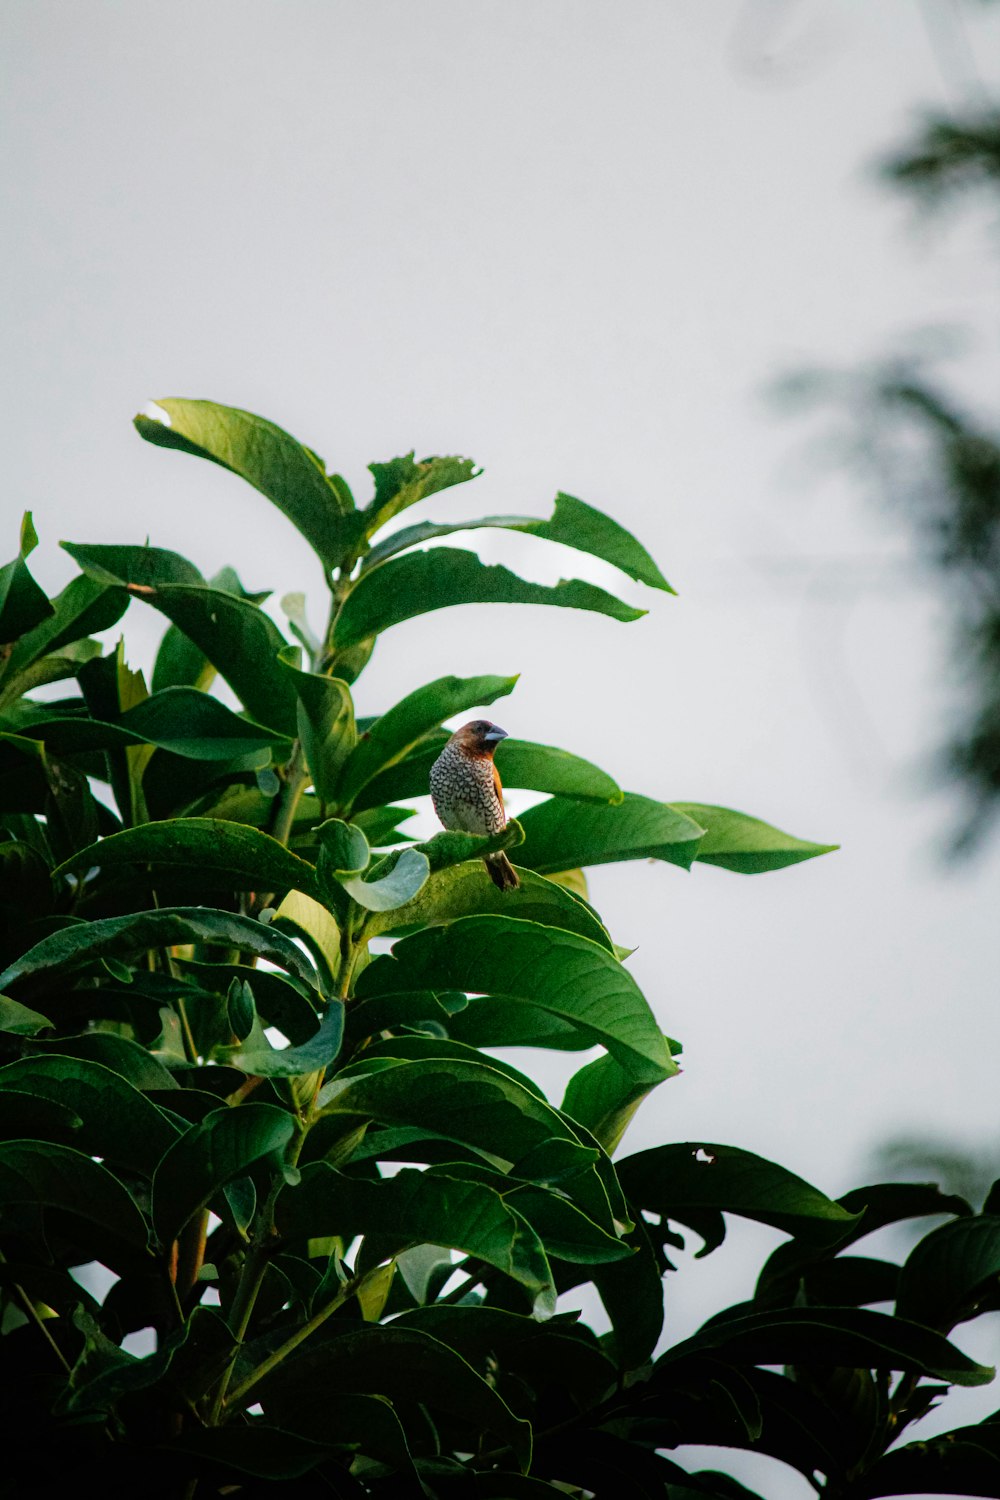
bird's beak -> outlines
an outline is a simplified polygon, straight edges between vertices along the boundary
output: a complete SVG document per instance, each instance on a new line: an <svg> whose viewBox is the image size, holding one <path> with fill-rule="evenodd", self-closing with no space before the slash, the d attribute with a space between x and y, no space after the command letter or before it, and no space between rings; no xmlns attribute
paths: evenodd
<svg viewBox="0 0 1000 1500"><path fill-rule="evenodd" d="M483 735L483 739L488 742L494 744L498 743L508 737L508 733L495 726Z"/></svg>

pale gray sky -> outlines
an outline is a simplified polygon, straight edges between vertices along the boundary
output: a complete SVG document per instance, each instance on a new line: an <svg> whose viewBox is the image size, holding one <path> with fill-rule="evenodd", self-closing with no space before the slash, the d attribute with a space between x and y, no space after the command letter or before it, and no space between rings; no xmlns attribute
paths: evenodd
<svg viewBox="0 0 1000 1500"><path fill-rule="evenodd" d="M844 850L822 861L752 880L711 870L619 865L595 871L590 890L666 1029L685 1041L685 1073L658 1093L633 1126L632 1148L688 1137L735 1143L777 1159L834 1194L856 1184L873 1141L903 1128L995 1141L999 849L957 872L934 863L949 800L921 792L921 757L946 726L945 617L931 581L908 569L909 538L839 481L816 485L793 460L802 434L763 407L760 390L791 363L865 359L914 326L973 323L978 340L961 366L970 389L997 389L996 264L979 225L913 236L910 213L871 184L864 165L903 136L918 106L955 104L967 64L947 43L947 0L800 0L799 5L693 0L211 0L4 0L1 101L6 548L13 553L20 510L32 508L43 543L32 564L52 590L72 572L56 539L155 543L188 554L206 573L232 562L249 588L308 589L319 619L320 577L306 546L268 503L219 469L144 446L129 419L151 396L204 396L255 410L285 425L363 489L364 464L408 450L471 453L488 472L427 506L430 517L547 510L558 487L606 509L642 538L681 593L631 627L571 612L482 608L438 614L387 634L359 689L359 712L376 712L434 675L522 671L519 689L494 712L511 732L585 753L632 789L665 799L723 802ZM672 1326L681 1336L725 1296L744 1296L750 1263L723 1251L676 1282ZM519 536L483 539L482 553L547 581L567 572L619 586L601 567ZM999 12L968 7L972 55L996 73ZM125 624L134 664L148 663L160 619L134 605ZM932 43L927 13L945 21Z"/></svg>

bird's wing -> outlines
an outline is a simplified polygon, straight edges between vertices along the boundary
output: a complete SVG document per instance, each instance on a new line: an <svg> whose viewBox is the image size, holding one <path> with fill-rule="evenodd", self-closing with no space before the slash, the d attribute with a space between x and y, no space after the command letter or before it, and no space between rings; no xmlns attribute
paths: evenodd
<svg viewBox="0 0 1000 1500"><path fill-rule="evenodd" d="M501 780L497 769L494 762L492 766L494 786L497 797L502 809L504 805L503 792Z"/></svg>

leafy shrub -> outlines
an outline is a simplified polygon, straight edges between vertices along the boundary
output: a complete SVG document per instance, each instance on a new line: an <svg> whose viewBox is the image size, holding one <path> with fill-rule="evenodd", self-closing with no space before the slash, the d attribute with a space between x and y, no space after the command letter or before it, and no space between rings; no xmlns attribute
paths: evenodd
<svg viewBox="0 0 1000 1500"><path fill-rule="evenodd" d="M208 458L242 476L276 504L318 552L330 587L329 625L314 639L299 595L286 599L290 642L228 569L207 582L189 560L153 547L65 544L82 571L50 602L26 565L37 538L26 517L19 554L0 574L0 799L4 900L0 947L0 1174L2 1339L8 1493L45 1494L91 1470L115 1493L186 1496L271 1491L342 1496L748 1495L724 1473L688 1473L665 1454L684 1443L736 1446L783 1458L830 1496L1000 1491L1000 1425L994 1419L936 1442L886 1450L948 1387L991 1378L947 1339L953 1325L997 1304L1000 1200L978 1215L930 1186L879 1184L835 1201L785 1170L736 1147L686 1141L611 1159L640 1101L676 1071L675 1054L586 893L583 866L638 857L761 873L827 852L735 811L623 792L606 772L566 750L507 739L496 756L504 783L548 796L498 836L407 837L408 799L423 795L449 719L510 693L515 678L436 679L370 721L355 719L351 688L381 632L428 610L480 600L576 607L628 621L641 612L589 583L532 584L466 550L421 544L490 525L590 552L656 591L671 589L644 547L607 516L562 493L548 521L511 517L386 529L403 510L475 475L458 457L373 464L374 496L364 508L314 454L269 422L212 403L174 400L136 426L149 441ZM683 1343L663 1342L663 1278L689 1232L708 1254L723 1242L727 1212L785 1231L749 1303L725 1310ZM105 654L91 636L115 625L134 598L168 619L148 689L119 646ZM512 1045L601 1053L576 1071L557 1109L530 1078L492 1054ZM900 1266L852 1253L864 1234L904 1217L947 1215ZM600 1337L557 1299L582 1284L594 1287L611 1325ZM504 848L520 869L520 889L497 891L479 856ZM73 1272L96 1261L115 1277L100 1303ZM217 674L243 707L237 713L209 691ZM122 1347L139 1330L154 1330L142 1356ZM34 695L64 681L72 696Z"/></svg>

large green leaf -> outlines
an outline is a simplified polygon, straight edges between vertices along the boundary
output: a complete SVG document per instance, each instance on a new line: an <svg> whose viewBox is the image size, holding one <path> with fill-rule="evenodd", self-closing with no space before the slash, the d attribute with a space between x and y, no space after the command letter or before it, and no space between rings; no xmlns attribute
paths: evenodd
<svg viewBox="0 0 1000 1500"><path fill-rule="evenodd" d="M935 1328L948 1329L982 1311L996 1309L1000 1276L1000 1216L986 1215L954 1220L930 1232L912 1250L900 1272L896 1308L897 1314Z"/></svg>
<svg viewBox="0 0 1000 1500"><path fill-rule="evenodd" d="M140 745L153 745L185 758L225 763L249 759L251 764L268 762L272 746L287 748L289 737L242 717L205 693L187 687L168 688L140 702L112 722L80 715L40 717L24 726L24 736L44 743L49 754L68 756Z"/></svg>
<svg viewBox="0 0 1000 1500"><path fill-rule="evenodd" d="M257 1161L281 1152L293 1135L295 1126L292 1116L271 1105L250 1103L237 1108L222 1108L207 1115L201 1123L190 1127L163 1157L153 1177L151 1208L153 1227L162 1245L169 1245L189 1219L227 1184L244 1175Z"/></svg>
<svg viewBox="0 0 1000 1500"><path fill-rule="evenodd" d="M109 1171L82 1152L62 1145L26 1140L0 1142L0 1204L39 1204L53 1206L88 1220L133 1245L145 1247L147 1239L146 1224L137 1204L127 1190Z"/></svg>
<svg viewBox="0 0 1000 1500"><path fill-rule="evenodd" d="M24 1057L0 1069L0 1091L13 1090L55 1100L78 1112L84 1124L77 1145L82 1150L148 1176L179 1134L167 1116L121 1075L96 1062L64 1055L36 1056Z"/></svg>
<svg viewBox="0 0 1000 1500"><path fill-rule="evenodd" d="M206 691L215 677L215 669L202 652L176 625L170 624L160 643L155 660L151 686L154 693L169 687L186 686ZM210 588L228 592L258 605L264 603L269 596L269 592L250 593L244 589L236 571L225 565L208 580Z"/></svg>
<svg viewBox="0 0 1000 1500"><path fill-rule="evenodd" d="M298 733L316 794L324 805L336 802L340 774L357 741L353 702L348 684L338 679L301 670L297 665L299 647L287 647L280 654L280 664L291 677L298 700L297 719Z"/></svg>
<svg viewBox="0 0 1000 1500"><path fill-rule="evenodd" d="M339 1054L344 1028L344 1005L334 999L329 1005L320 1025L313 1035L301 1044L281 1049L244 1048L227 1058L230 1064L250 1074L266 1077L294 1077L326 1068Z"/></svg>
<svg viewBox="0 0 1000 1500"><path fill-rule="evenodd" d="M304 1168L300 1187L284 1191L278 1203L277 1225L281 1234L308 1237L339 1235L347 1241L356 1235L376 1235L384 1255L394 1255L407 1246L430 1242L458 1249L496 1267L529 1290L540 1311L555 1311L555 1292L542 1241L516 1209L516 1199L504 1199L495 1189L481 1183L405 1168L393 1177L376 1183L342 1175L323 1162Z"/></svg>
<svg viewBox="0 0 1000 1500"><path fill-rule="evenodd" d="M527 582L501 565L484 565L476 554L459 549L445 548L409 553L359 577L336 618L333 634L334 645L342 649L406 620L435 609L474 602L545 604L595 611L623 621L638 619L647 612L633 608L597 587L578 580L560 581L554 588Z"/></svg>
<svg viewBox="0 0 1000 1500"><path fill-rule="evenodd" d="M859 1218L786 1169L751 1153L734 1147L690 1142L654 1147L617 1162L617 1171L627 1197L638 1208L683 1220L685 1209L709 1209L735 1213L790 1233L829 1241L838 1239L858 1222Z"/></svg>
<svg viewBox="0 0 1000 1500"><path fill-rule="evenodd" d="M584 805L559 796L526 811L520 818L526 839L519 862L542 873L555 873L588 865L634 859L659 859L688 868L696 857L704 829L694 819L670 806L630 792L619 805Z"/></svg>
<svg viewBox="0 0 1000 1500"><path fill-rule="evenodd" d="M713 1321L663 1355L657 1366L668 1366L692 1355L712 1351L730 1363L756 1365L824 1365L907 1371L970 1386L990 1383L995 1371L969 1358L937 1332L906 1320L865 1309L841 1308L833 1309L796 1307Z"/></svg>
<svg viewBox="0 0 1000 1500"><path fill-rule="evenodd" d="M360 528L346 485L337 476L329 477L317 456L275 424L251 413L209 401L167 398L154 403L169 417L169 424L141 413L133 420L140 435L150 442L209 459L245 479L268 498L288 517L317 553L327 570L337 567L359 539Z"/></svg>
<svg viewBox="0 0 1000 1500"><path fill-rule="evenodd" d="M216 876L236 889L282 892L295 888L317 896L315 869L270 836L246 825L207 818L177 818L143 824L113 835L78 852L52 873L57 876L71 870L141 865L181 869Z"/></svg>
<svg viewBox="0 0 1000 1500"><path fill-rule="evenodd" d="M478 472L472 460L455 456L436 456L415 462L415 453L411 453L385 462L374 462L368 466L375 481L375 495L363 515L365 535L370 536L398 513L433 494L476 477Z"/></svg>
<svg viewBox="0 0 1000 1500"><path fill-rule="evenodd" d="M652 558L637 540L609 516L564 492L558 492L552 516L546 520L520 516L492 516L476 520L441 524L430 522L419 523L395 533L372 549L365 561L366 568L381 563L402 551L430 540L461 532L486 528L515 531L560 543L608 562L638 581L674 593Z"/></svg>
<svg viewBox="0 0 1000 1500"><path fill-rule="evenodd" d="M494 758L504 786L548 793L569 798L602 803L621 802L623 794L610 776L591 763L562 749L508 738L499 746ZM359 810L405 798L428 793L430 770L448 739L447 731L429 735L402 759L376 775L355 797L355 807Z"/></svg>
<svg viewBox="0 0 1000 1500"><path fill-rule="evenodd" d="M511 1448L523 1470L530 1464L531 1430L529 1423L516 1417L489 1383L448 1346L417 1329L386 1325L351 1329L282 1363L253 1389L250 1400L261 1399L266 1412L279 1392L282 1401L295 1403L297 1391L305 1402L320 1384L335 1408L340 1394L361 1393L384 1396L408 1409L416 1396L433 1410L440 1410L468 1425L470 1435L477 1441L483 1432L494 1433Z"/></svg>
<svg viewBox="0 0 1000 1500"><path fill-rule="evenodd" d="M656 1020L632 977L605 948L575 934L513 918L482 916L460 919L444 927L436 927L396 942L391 955L380 955L361 975L356 992L365 996L404 990L449 988L522 1002L546 1011L575 1028L616 1057L630 1075L651 1085L677 1071Z"/></svg>
<svg viewBox="0 0 1000 1500"><path fill-rule="evenodd" d="M840 846L813 843L795 838L759 820L729 809L694 803L673 803L673 808L702 826L706 831L695 856L698 862L712 864L741 873L752 874L778 869L836 850Z"/></svg>
<svg viewBox="0 0 1000 1500"><path fill-rule="evenodd" d="M855 1485L858 1500L871 1500L884 1496L991 1496L1000 1491L1000 1428L995 1419L964 1427L907 1444L882 1456Z"/></svg>
<svg viewBox="0 0 1000 1500"><path fill-rule="evenodd" d="M448 923L469 915L490 913L521 918L527 921L576 933L613 953L613 943L591 908L563 888L531 871L519 871L521 883L519 889L499 891L480 862L469 861L435 872L414 898L398 909L371 915L365 926L370 936L398 930Z"/></svg>
<svg viewBox="0 0 1000 1500"><path fill-rule="evenodd" d="M129 593L161 611L199 647L255 719L291 736L296 733L296 698L293 683L278 661L278 653L287 643L275 624L250 601L206 584L193 566L178 555L161 549L123 546L85 546L63 542L63 546L89 576L103 583L124 586Z"/></svg>
<svg viewBox="0 0 1000 1500"><path fill-rule="evenodd" d="M50 978L107 957L128 960L146 949L198 942L213 943L255 954L272 962L315 989L320 985L315 971L305 959L297 945L267 925L237 914L200 907L177 907L144 912L78 924L51 934L10 965L0 978L0 989L20 981Z"/></svg>
<svg viewBox="0 0 1000 1500"><path fill-rule="evenodd" d="M362 735L343 772L339 789L339 800L342 806L349 807L359 792L374 776L408 752L420 739L448 718L474 707L489 704L512 691L518 679L516 675L512 677L483 676L473 678L443 677L412 692L368 727Z"/></svg>
<svg viewBox="0 0 1000 1500"><path fill-rule="evenodd" d="M498 1161L524 1168L523 1175L546 1182L551 1174L548 1161L539 1157L533 1166L529 1153L557 1144L564 1171L584 1170L598 1157L597 1149L583 1144L569 1123L540 1098L507 1073L479 1062L462 1062L453 1057L436 1057L382 1064L378 1071L359 1074L342 1073L323 1088L316 1103L326 1114L357 1115L392 1125L415 1125L435 1133L444 1138L485 1150Z"/></svg>

